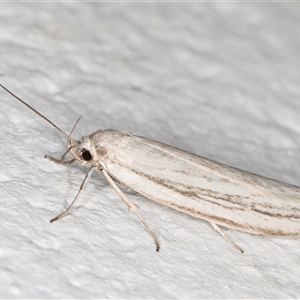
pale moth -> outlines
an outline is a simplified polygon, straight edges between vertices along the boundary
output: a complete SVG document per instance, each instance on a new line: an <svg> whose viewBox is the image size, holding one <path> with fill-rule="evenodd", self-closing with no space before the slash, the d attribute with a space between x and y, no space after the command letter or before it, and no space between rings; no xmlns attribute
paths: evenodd
<svg viewBox="0 0 300 300"><path fill-rule="evenodd" d="M129 201L127 197L117 185L132 189L150 199L195 217L206 220L218 233L236 249L243 252L218 226L222 226L250 233L273 236L295 236L300 234L300 188L292 185L280 182L244 171L192 154L169 145L119 130L99 130L79 140L74 140L71 136L78 121L77 121L69 136L47 118L0 84L2 88L49 123L67 138L67 151L60 160L47 156L45 157L58 164L69 165L76 161L90 167L75 198L66 211L49 222L57 221L70 212L79 196L84 189L92 173L95 169L100 172L127 206L135 213L154 240L157 252L160 246L157 237L140 215L136 206ZM73 159L65 161L65 156L69 151Z"/></svg>

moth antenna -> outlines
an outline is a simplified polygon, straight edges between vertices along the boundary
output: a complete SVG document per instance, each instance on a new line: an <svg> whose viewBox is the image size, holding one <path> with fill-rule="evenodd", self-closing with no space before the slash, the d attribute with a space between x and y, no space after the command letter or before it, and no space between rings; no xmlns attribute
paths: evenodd
<svg viewBox="0 0 300 300"><path fill-rule="evenodd" d="M62 161L63 161L65 157L70 151L73 147L68 147L67 151L64 151L66 152L62 155L61 160Z"/></svg>
<svg viewBox="0 0 300 300"><path fill-rule="evenodd" d="M61 164L68 164L73 162L73 160L69 161L64 161L65 156L69 153L72 148L78 147L77 145L73 146L70 146L71 141L71 137L76 126L81 118L81 116L80 116L74 125L68 137L67 142L68 147L67 151L63 154L60 160L55 159L47 155L44 157L54 162Z"/></svg>
<svg viewBox="0 0 300 300"><path fill-rule="evenodd" d="M67 143L69 147L71 141L72 135L77 125L81 118L81 116L80 116L75 123L69 135L68 134L68 138ZM68 151L72 148L68 147L69 149Z"/></svg>
<svg viewBox="0 0 300 300"><path fill-rule="evenodd" d="M71 141L71 137L76 126L81 118L81 115L75 123L68 137L67 142L68 147L67 151L63 154L61 159L59 160L56 159L47 155L45 155L45 158L49 159L49 160L59 164L68 165L74 162L76 160L74 159L68 161L64 161L65 156L69 153L72 148L78 147L77 145L71 146L70 145Z"/></svg>
<svg viewBox="0 0 300 300"><path fill-rule="evenodd" d="M69 136L62 130L56 125L46 117L35 109L13 93L1 84L0 85L5 91L11 95L16 99L22 103L38 115L45 120L50 124L57 130L69 139ZM76 125L79 120L78 120L75 125Z"/></svg>

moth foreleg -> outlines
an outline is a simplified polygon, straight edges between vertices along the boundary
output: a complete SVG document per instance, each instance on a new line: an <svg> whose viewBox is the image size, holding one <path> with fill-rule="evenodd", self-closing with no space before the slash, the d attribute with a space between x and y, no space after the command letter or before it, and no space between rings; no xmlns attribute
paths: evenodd
<svg viewBox="0 0 300 300"><path fill-rule="evenodd" d="M60 219L69 213L72 209L75 203L79 197L81 193L85 188L88 181L95 167L93 165L86 175L81 185L77 194L69 207L61 214L55 218L51 219L50 222L51 223Z"/></svg>
<svg viewBox="0 0 300 300"><path fill-rule="evenodd" d="M55 163L62 165L68 165L72 164L75 160L76 159L73 159L66 161L60 159L56 159L50 156L46 155L45 154L45 158Z"/></svg>

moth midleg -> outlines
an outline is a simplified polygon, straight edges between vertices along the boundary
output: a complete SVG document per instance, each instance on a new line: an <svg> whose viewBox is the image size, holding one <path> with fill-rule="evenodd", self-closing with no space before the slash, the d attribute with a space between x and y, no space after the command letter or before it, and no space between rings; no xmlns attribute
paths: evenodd
<svg viewBox="0 0 300 300"><path fill-rule="evenodd" d="M92 174L94 169L95 169L95 166L92 166L86 175L77 193L77 194L74 199L70 205L63 213L56 217L50 220L50 224L51 223L60 219L69 213L72 209L80 195L85 188L88 181Z"/></svg>
<svg viewBox="0 0 300 300"><path fill-rule="evenodd" d="M127 206L129 210L131 209L136 215L142 223L146 229L153 239L156 247L156 251L159 251L160 247L158 240L155 234L146 222L141 216L137 210L136 206L131 202L128 199L125 195L116 184L106 171L102 168L101 172L105 178L121 199Z"/></svg>
<svg viewBox="0 0 300 300"><path fill-rule="evenodd" d="M228 242L237 250L242 253L244 252L244 250L238 246L218 227L218 225L212 222L209 222L214 229Z"/></svg>

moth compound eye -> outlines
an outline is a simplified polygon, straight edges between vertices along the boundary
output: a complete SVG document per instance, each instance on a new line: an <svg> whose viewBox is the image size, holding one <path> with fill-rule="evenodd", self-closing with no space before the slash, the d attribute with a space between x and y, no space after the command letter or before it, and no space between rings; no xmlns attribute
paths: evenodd
<svg viewBox="0 0 300 300"><path fill-rule="evenodd" d="M92 159L92 155L91 155L90 151L89 151L85 149L84 148L81 155L83 159L83 160L88 161L90 161Z"/></svg>

